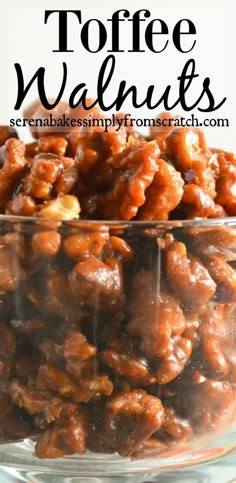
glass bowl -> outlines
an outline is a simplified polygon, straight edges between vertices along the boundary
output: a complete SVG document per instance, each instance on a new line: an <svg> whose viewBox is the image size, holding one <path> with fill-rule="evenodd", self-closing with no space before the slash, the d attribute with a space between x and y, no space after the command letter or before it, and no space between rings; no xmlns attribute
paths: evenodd
<svg viewBox="0 0 236 483"><path fill-rule="evenodd" d="M62 221L0 215L0 383L0 465L17 468L23 474L31 474L31 481L52 481L43 477L51 474L78 481L106 481L126 475L126 481L139 481L136 476L210 461L236 448L235 435L236 407L235 387L236 379L236 218L158 222L130 222Z"/></svg>

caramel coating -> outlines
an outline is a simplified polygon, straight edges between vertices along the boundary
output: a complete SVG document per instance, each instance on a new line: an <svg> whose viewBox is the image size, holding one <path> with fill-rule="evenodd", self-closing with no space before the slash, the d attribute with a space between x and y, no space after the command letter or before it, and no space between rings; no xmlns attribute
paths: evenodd
<svg viewBox="0 0 236 483"><path fill-rule="evenodd" d="M206 256L210 256L219 255L223 259L230 261L236 259L236 244L235 246L236 228L229 226L214 226L211 228L206 227L192 228L186 230L186 237L187 241L190 245L191 249L198 254L204 253Z"/></svg>
<svg viewBox="0 0 236 483"><path fill-rule="evenodd" d="M84 361L91 358L92 357L96 354L96 348L87 342L87 341L84 335L80 333L74 333L65 341L64 356L67 361Z"/></svg>
<svg viewBox="0 0 236 483"><path fill-rule="evenodd" d="M216 198L216 202L223 206L229 214L231 216L235 216L236 212L236 198L235 193L236 171L236 159L235 154L222 151L217 152L218 170L216 184L216 190L217 194Z"/></svg>
<svg viewBox="0 0 236 483"><path fill-rule="evenodd" d="M89 187L98 192L109 187L114 178L113 167L109 160L109 158L118 154L126 148L127 144L127 134L124 128L117 133L114 129L106 132L101 128L88 129L82 127L79 133L77 149L77 152L75 156L75 161L79 174L81 174Z"/></svg>
<svg viewBox="0 0 236 483"><path fill-rule="evenodd" d="M81 408L76 413L70 416L66 416L57 420L52 428L53 429L46 429L36 446L35 451L38 458L56 458L64 456L62 455L83 454L86 450L86 436L87 422L85 413Z"/></svg>
<svg viewBox="0 0 236 483"><path fill-rule="evenodd" d="M1 337L0 346L0 376L2 381L8 378L12 370L14 370L15 361L16 353L16 339L14 334L12 330L7 327L3 322L0 322Z"/></svg>
<svg viewBox="0 0 236 483"><path fill-rule="evenodd" d="M166 155L170 157L174 162L177 168L184 172L189 169L193 169L198 168L198 164L205 166L206 162L206 156L210 155L209 151L206 152L207 148L205 139L204 135L202 131L196 128L186 128L174 128L168 135L166 139L166 147L165 151Z"/></svg>
<svg viewBox="0 0 236 483"><path fill-rule="evenodd" d="M215 176L214 172L215 168L214 163L214 156L211 151L207 146L203 132L197 128L174 128L167 136L166 141L165 156L172 161L176 169L180 171L186 184L195 184L204 190L209 195L214 199L216 194L215 187Z"/></svg>
<svg viewBox="0 0 236 483"><path fill-rule="evenodd" d="M38 152L41 153L50 153L54 154L58 156L65 156L66 150L68 144L67 140L63 137L55 136L48 136L44 137L40 137L38 141Z"/></svg>
<svg viewBox="0 0 236 483"><path fill-rule="evenodd" d="M77 169L75 166L72 166L67 169L64 169L64 170L58 177L55 183L54 187L56 192L59 193L68 194L73 192L76 187L78 183L79 177Z"/></svg>
<svg viewBox="0 0 236 483"><path fill-rule="evenodd" d="M234 355L235 331L233 318L235 313L228 313L228 309L224 309L224 305L218 304L213 307L210 307L204 310L200 317L201 323L199 330L200 340L200 345L202 353L202 358L204 362L204 373L208 376L215 379L226 379L233 382L235 380L236 372L236 363Z"/></svg>
<svg viewBox="0 0 236 483"><path fill-rule="evenodd" d="M34 437L35 431L27 418L26 418L23 410L13 405L11 398L8 393L7 387L1 384L0 397L0 435L1 441L5 441L8 443L22 440L24 438Z"/></svg>
<svg viewBox="0 0 236 483"><path fill-rule="evenodd" d="M183 188L184 182L179 172L175 168L165 161L161 159L158 159L157 164L157 171L154 176L153 182L147 189L145 193L146 200L142 207L139 209L138 216L138 220L152 221L157 219L160 220L168 220L170 212L174 210L179 204L183 195Z"/></svg>
<svg viewBox="0 0 236 483"><path fill-rule="evenodd" d="M9 198L16 184L23 172L26 165L25 154L25 147L23 142L13 138L7 140L5 144L0 148L0 167L2 163L3 164L0 170L0 209L4 209Z"/></svg>
<svg viewBox="0 0 236 483"><path fill-rule="evenodd" d="M184 438L187 442L193 435L193 430L188 420L181 418L172 407L165 407L165 418L162 426L162 430L173 438L179 440L177 439L184 440ZM158 436L158 432L157 435L155 436Z"/></svg>
<svg viewBox="0 0 236 483"><path fill-rule="evenodd" d="M236 273L234 269L224 260L218 256L209 257L205 264L205 265L216 284L217 284L214 299L222 303L236 303Z"/></svg>
<svg viewBox="0 0 236 483"><path fill-rule="evenodd" d="M131 313L131 319L128 325L128 330L131 335L141 337L141 348L147 356L159 357L164 356L169 347L170 339L172 334L181 334L185 327L185 321L183 313L177 301L169 295L163 294L158 295L154 289L155 285L154 279L151 272L141 271L134 276L131 291L130 304L129 309Z"/></svg>
<svg viewBox="0 0 236 483"><path fill-rule="evenodd" d="M79 296L82 303L92 307L97 307L98 310L110 310L112 311L121 309L124 303L122 267L120 263L117 259L110 259L105 263L95 258L87 258L87 259L76 264L69 278L71 289L75 297Z"/></svg>
<svg viewBox="0 0 236 483"><path fill-rule="evenodd" d="M110 190L103 195L95 195L93 202L96 206L95 211L97 215L101 219L111 219L130 220L137 214L138 208L145 202L145 189L152 183L156 169L156 162L159 155L159 149L154 141L149 143L143 143L136 145L135 144L129 147L109 160L110 165L115 171L115 179Z"/></svg>
<svg viewBox="0 0 236 483"><path fill-rule="evenodd" d="M92 394L104 395L109 396L113 390L113 385L107 374L99 374L99 369L98 362L95 356L97 352L96 348L87 342L86 338L80 333L74 333L65 341L64 356L66 363L66 368L68 372L80 385L83 389L91 391Z"/></svg>
<svg viewBox="0 0 236 483"><path fill-rule="evenodd" d="M159 399L149 395L144 390L137 390L115 396L106 406L105 434L104 436L109 438L114 450L118 451L123 456L129 456L141 445L156 431L160 428L164 418L164 409Z"/></svg>
<svg viewBox="0 0 236 483"><path fill-rule="evenodd" d="M93 232L85 234L72 235L72 236L64 240L64 249L66 256L74 260L81 260L85 258L93 256L98 257L101 255L103 248L107 240L109 239L108 230L104 228L103 232Z"/></svg>
<svg viewBox="0 0 236 483"><path fill-rule="evenodd" d="M213 295L216 289L216 285L209 273L200 260L193 256L188 254L185 245L180 242L174 242L167 248L166 257L166 272L168 281L174 293L187 305L198 305L205 304Z"/></svg>
<svg viewBox="0 0 236 483"><path fill-rule="evenodd" d="M181 374L186 364L189 359L192 352L192 344L190 340L180 336L171 337L167 348L161 360L158 368L156 372L156 382L160 384L167 384Z"/></svg>
<svg viewBox="0 0 236 483"><path fill-rule="evenodd" d="M35 234L32 239L32 246L33 250L36 255L36 256L45 257L51 257L55 256L58 252L60 248L61 241L61 237L60 234L55 231L46 231L44 232L40 232Z"/></svg>
<svg viewBox="0 0 236 483"><path fill-rule="evenodd" d="M52 186L63 169L63 164L61 159L55 156L49 155L45 158L41 155L39 155L34 158L34 161L30 173L26 178L23 184L23 188L26 193L36 199L46 200L49 196L52 190Z"/></svg>
<svg viewBox="0 0 236 483"><path fill-rule="evenodd" d="M205 218L213 216L215 209L215 205L214 201L210 195L205 192L198 186L194 184L189 184L184 186L183 194L181 202L181 207L186 214L186 218L191 218L189 219L198 218Z"/></svg>
<svg viewBox="0 0 236 483"><path fill-rule="evenodd" d="M102 362L113 371L114 374L121 377L125 377L127 379L132 382L139 383L143 383L148 380L149 372L147 366L143 360L140 360L128 354L123 351L119 352L111 349L105 349L100 355Z"/></svg>
<svg viewBox="0 0 236 483"><path fill-rule="evenodd" d="M31 216L35 215L36 211L36 204L32 197L29 196L23 193L19 193L7 204L6 209L6 214L10 215L21 216Z"/></svg>
<svg viewBox="0 0 236 483"><path fill-rule="evenodd" d="M19 405L19 407L22 407L31 415L44 413L47 423L50 423L59 417L62 409L62 400L58 398L52 398L51 394L42 392L28 388L23 384L19 381L13 379L10 384L9 391L10 394L14 403Z"/></svg>
<svg viewBox="0 0 236 483"><path fill-rule="evenodd" d="M183 404L181 412L186 411L185 414L190 415L190 420L194 430L198 433L205 432L207 427L209 430L213 430L218 426L226 424L232 415L227 409L231 407L231 411L235 409L233 403L234 399L234 395L232 387L227 381L217 381L207 380L199 384L194 385L185 396L180 399L179 404ZM200 402L202 400L206 401L204 405Z"/></svg>
<svg viewBox="0 0 236 483"><path fill-rule="evenodd" d="M23 278L23 272L18 270L18 265L17 260L14 255L14 250L10 246L0 242L0 272L1 276L0 281L0 293L2 294L6 292L11 292L17 289L18 284L21 278Z"/></svg>

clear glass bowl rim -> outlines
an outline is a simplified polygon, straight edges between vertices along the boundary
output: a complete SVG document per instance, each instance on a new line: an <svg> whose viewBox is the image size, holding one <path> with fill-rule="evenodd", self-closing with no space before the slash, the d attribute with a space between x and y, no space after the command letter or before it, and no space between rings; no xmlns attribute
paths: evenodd
<svg viewBox="0 0 236 483"><path fill-rule="evenodd" d="M209 228L228 226L236 226L236 216L220 218L200 218L180 220L169 220L165 221L159 220L152 221L134 220L100 220L78 219L68 220L56 218L50 218L31 216L21 216L0 214L0 225L3 223L26 223L38 225L44 225L57 224L61 227L71 226L85 229L86 227L91 229L91 227L97 228L101 228L104 226L113 228L126 229L136 228L153 229L160 228L170 230L176 228L198 228L202 227Z"/></svg>

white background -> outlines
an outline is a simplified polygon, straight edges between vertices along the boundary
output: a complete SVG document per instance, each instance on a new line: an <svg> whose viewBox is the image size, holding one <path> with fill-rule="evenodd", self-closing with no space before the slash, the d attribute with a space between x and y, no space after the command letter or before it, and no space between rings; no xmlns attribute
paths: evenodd
<svg viewBox="0 0 236 483"><path fill-rule="evenodd" d="M120 2L114 1L70 0L66 1L52 0L36 2L26 0L18 2L12 0L7 2L7 7L1 6L1 32L5 39L0 43L1 55L1 103L0 124L9 123L10 117L19 117L20 113L13 109L16 100L17 90L16 73L14 67L15 62L21 63L26 83L40 66L46 67L46 91L49 97L57 95L62 77L62 62L66 61L68 68L68 81L64 97L67 101L70 92L78 83L85 82L88 88L90 97L96 96L96 84L98 72L102 62L108 54L106 50L110 47L110 33L111 23L106 21L116 9L126 8L132 12L141 8L148 8L152 13L151 19L160 18L167 23L169 30L169 43L164 52L157 54L148 51L146 46L146 53L116 53L116 70L107 95L108 104L116 97L117 87L124 78L128 85L136 84L141 99L145 97L145 93L149 84L155 84L157 100L160 97L168 84L172 85L170 100L175 101L178 96L178 78L187 60L192 57L196 62L196 68L199 78L194 80L188 95L189 102L200 96L202 83L205 77L211 77L211 89L218 104L226 95L227 100L223 107L212 113L200 113L197 109L193 112L200 119L206 117L228 118L230 123L229 128L204 128L209 144L227 149L236 150L235 121L236 96L235 53L236 38L235 31L235 10L231 1L180 1L132 1ZM44 9L81 9L83 21L93 18L99 18L106 25L108 37L107 44L100 53L93 54L86 51L81 44L80 35L81 28L75 16L69 15L69 47L74 49L74 53L53 53L52 50L58 48L58 22L57 15L53 14L44 26ZM182 18L190 18L197 28L196 45L188 55L178 52L173 44L171 36L174 24ZM127 101L121 110L132 113L136 117L155 117L163 108L152 111L143 108L136 110L132 107L131 101ZM131 48L132 22L123 22L121 40L123 49ZM37 86L31 89L24 103L24 107L37 97ZM20 132L24 139L28 138L28 131L26 127ZM188 114L176 107L175 111L188 117ZM141 34L149 20L142 22Z"/></svg>

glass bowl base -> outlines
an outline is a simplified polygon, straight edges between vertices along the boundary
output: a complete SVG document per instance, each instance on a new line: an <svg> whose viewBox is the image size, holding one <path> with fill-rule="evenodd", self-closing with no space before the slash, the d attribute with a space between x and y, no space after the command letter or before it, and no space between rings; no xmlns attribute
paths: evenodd
<svg viewBox="0 0 236 483"><path fill-rule="evenodd" d="M201 449L197 448L187 452L183 449L169 456L163 457L148 458L139 460L132 460L129 458L122 458L118 455L109 455L89 453L82 456L70 456L62 458L50 460L42 460L38 459L33 455L34 449L34 443L30 440L25 440L19 443L9 444L0 446L0 466L15 478L11 481L17 481L15 477L19 477L18 481L34 483L57 483L61 482L70 483L108 483L112 482L117 483L123 482L128 483L140 483L154 478L159 474L165 471L181 469L206 463L213 462L236 450L236 438L232 439L232 434L225 436L204 448Z"/></svg>

